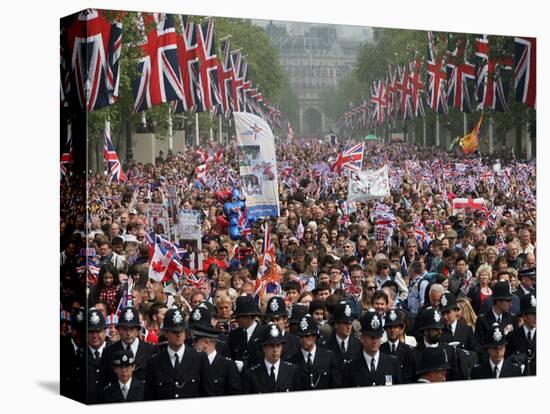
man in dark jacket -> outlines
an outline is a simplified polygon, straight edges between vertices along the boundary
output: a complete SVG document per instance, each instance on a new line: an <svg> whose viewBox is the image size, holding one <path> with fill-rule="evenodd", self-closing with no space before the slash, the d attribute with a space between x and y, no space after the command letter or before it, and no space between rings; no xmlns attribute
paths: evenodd
<svg viewBox="0 0 550 414"><path fill-rule="evenodd" d="M252 296L239 296L236 301L235 315L238 323L238 328L231 331L228 335L227 345L229 349L230 357L235 361L242 361L242 363L252 365L259 363L263 358L261 346L261 339L265 329L255 318L260 315L258 307Z"/></svg>
<svg viewBox="0 0 550 414"><path fill-rule="evenodd" d="M362 352L350 362L344 365L343 372L343 387L351 387L385 385L402 384L402 375L399 361L394 357L380 352L381 339L383 335L382 321L377 312L367 311L361 321L361 334Z"/></svg>
<svg viewBox="0 0 550 414"><path fill-rule="evenodd" d="M342 301L335 306L332 319L334 326L333 332L329 338L321 340L321 346L332 351L336 357L340 369L346 361L347 363L361 353L361 343L356 337L352 335L352 323L354 319L352 313L352 309L350 305L347 301Z"/></svg>
<svg viewBox="0 0 550 414"><path fill-rule="evenodd" d="M386 332L388 340L380 347L380 352L396 357L399 361L404 383L410 383L414 381L415 376L416 354L414 348L401 341L400 339L404 333L405 327L405 311L392 309L386 312L384 328Z"/></svg>
<svg viewBox="0 0 550 414"><path fill-rule="evenodd" d="M477 352L480 350L474 333L471 327L458 320L458 313L460 310L456 300L456 296L452 293L448 292L442 295L440 301L440 309L445 326L440 340L444 343L456 345L473 353Z"/></svg>
<svg viewBox="0 0 550 414"><path fill-rule="evenodd" d="M193 348L184 345L186 324L183 313L175 307L166 312L162 328L166 335L168 344L167 348L151 358L147 366L145 397L147 400L166 399L174 399L213 395L213 390L208 380L209 362L206 354L197 351Z"/></svg>
<svg viewBox="0 0 550 414"><path fill-rule="evenodd" d="M87 370L87 403L97 403L99 400L99 392L107 383L106 377L101 364L103 353L106 348L106 337L105 320L102 313L92 308L89 312L88 325Z"/></svg>
<svg viewBox="0 0 550 414"><path fill-rule="evenodd" d="M520 308L523 321L523 325L517 328L508 336L507 357L514 359L521 360L524 366L523 375L536 375L536 307L537 303L535 295L530 293L522 296Z"/></svg>
<svg viewBox="0 0 550 414"><path fill-rule="evenodd" d="M341 373L337 363L335 355L332 351L317 346L316 343L320 335L319 328L314 319L310 315L306 315L300 320L297 334L301 345L300 350L290 357L288 361L298 367L299 383L301 390L325 389L337 388L341 386Z"/></svg>
<svg viewBox="0 0 550 414"><path fill-rule="evenodd" d="M135 366L135 359L130 350L121 350L114 353L113 358L113 369L117 376L117 381L109 384L100 391L99 398L100 402L107 403L121 402L140 401L144 401L144 386L143 382L133 380L132 376Z"/></svg>
<svg viewBox="0 0 550 414"><path fill-rule="evenodd" d="M139 334L141 326L139 320L139 313L134 307L127 307L122 310L117 327L121 340L112 344L105 349L102 361L102 369L106 376L108 382L116 382L117 377L113 369L113 356L117 351L129 349L134 357L135 368L133 374L134 380L145 382L146 373L145 370L148 362L156 351L154 346L139 339Z"/></svg>
<svg viewBox="0 0 550 414"><path fill-rule="evenodd" d="M207 378L212 389L213 395L219 396L240 394L242 390L241 376L235 362L229 358L223 356L217 350L217 344L221 331L212 326L210 312L207 307L198 306L191 314L191 318L194 322L192 330L193 342L194 348L206 354L208 358L209 366Z"/></svg>
<svg viewBox="0 0 550 414"><path fill-rule="evenodd" d="M263 352L265 357L260 363L244 368L243 373L243 389L244 393L288 392L300 389L298 378L298 371L297 367L290 363L281 360L282 351L285 340L282 332L278 326L274 324L270 324L266 327L261 340Z"/></svg>
<svg viewBox="0 0 550 414"><path fill-rule="evenodd" d="M497 322L495 322L488 332L485 344L486 349L489 355L488 360L475 367L472 371L471 379L480 379L497 378L521 376L522 374L520 367L507 360L504 359L507 341L503 331Z"/></svg>

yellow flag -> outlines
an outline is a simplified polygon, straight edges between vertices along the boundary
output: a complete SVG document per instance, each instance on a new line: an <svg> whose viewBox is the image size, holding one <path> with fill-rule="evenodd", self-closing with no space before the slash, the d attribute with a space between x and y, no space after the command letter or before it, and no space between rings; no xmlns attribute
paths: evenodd
<svg viewBox="0 0 550 414"><path fill-rule="evenodd" d="M462 149L465 154L470 154L474 152L478 149L479 145L479 131L483 117L483 112L478 122L472 131L464 137L460 139L460 145Z"/></svg>

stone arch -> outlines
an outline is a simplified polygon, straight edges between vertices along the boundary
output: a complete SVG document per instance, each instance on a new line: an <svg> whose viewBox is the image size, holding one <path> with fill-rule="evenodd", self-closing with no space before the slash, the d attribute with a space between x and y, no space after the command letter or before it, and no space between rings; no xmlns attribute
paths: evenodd
<svg viewBox="0 0 550 414"><path fill-rule="evenodd" d="M319 136L326 134L325 125L325 116L323 110L315 106L308 106L300 109L300 128L302 134L313 134Z"/></svg>

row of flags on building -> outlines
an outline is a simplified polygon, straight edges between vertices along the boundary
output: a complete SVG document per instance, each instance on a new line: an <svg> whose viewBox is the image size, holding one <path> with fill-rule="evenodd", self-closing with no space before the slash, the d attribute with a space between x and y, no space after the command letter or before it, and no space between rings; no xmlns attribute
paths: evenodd
<svg viewBox="0 0 550 414"><path fill-rule="evenodd" d="M134 103L133 113L138 113L159 104L172 103L176 112L211 112L216 115L225 115L227 119L233 111L250 112L262 117L272 126L281 127L281 113L278 107L268 102L259 89L251 80L246 56L241 49L231 50L229 36L220 41L221 54L218 58L213 19L198 24L185 16L161 13L137 13L137 26L141 36L139 45L142 55L138 62L137 75L133 83ZM78 105L80 109L88 112L105 107L117 102L120 77L119 64L122 50L123 28L120 22L110 23L102 10L89 9L63 20L61 30L61 102L63 106ZM177 24L180 30L176 31Z"/></svg>
<svg viewBox="0 0 550 414"><path fill-rule="evenodd" d="M438 54L437 43L441 43L444 39L437 41L433 33L428 31L428 46L425 60L418 54L413 61L401 66L389 67L387 78L372 82L369 99L363 99L361 104L344 113L341 122L346 129L369 129L399 119L405 120L425 116L425 108L428 107L434 112L447 115L448 107L453 107L465 113L470 113L476 110L490 109L502 112L508 112L508 95L510 87L506 72L513 70L512 78L515 91L515 99L529 108L536 108L536 38L514 37L515 51L514 56L496 56L491 50L491 46L498 41L497 37L482 35L477 36L474 43L475 62L470 62L468 56L469 45L465 38L450 34L447 37L447 47L445 52Z"/></svg>

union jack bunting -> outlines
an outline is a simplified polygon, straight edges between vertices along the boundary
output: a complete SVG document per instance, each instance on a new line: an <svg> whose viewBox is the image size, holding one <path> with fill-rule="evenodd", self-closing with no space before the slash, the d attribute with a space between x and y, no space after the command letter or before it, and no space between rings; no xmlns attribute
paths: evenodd
<svg viewBox="0 0 550 414"><path fill-rule="evenodd" d="M516 100L523 103L530 108L535 108L536 104L536 39L525 37L515 37L515 54L514 65L515 67L514 80L516 95Z"/></svg>
<svg viewBox="0 0 550 414"><path fill-rule="evenodd" d="M197 61L198 57L198 53L197 32L195 23L184 16L180 16L179 21L181 34L177 36L176 45L177 43L178 60L181 79L184 91L184 99L176 101L175 112L179 113L193 110L198 103L196 90L199 86L198 84L199 80L193 68Z"/></svg>
<svg viewBox="0 0 550 414"><path fill-rule="evenodd" d="M412 108L411 112L417 117L424 117L425 115L424 103L425 85L420 76L420 70L422 63L421 59L416 59L414 63L409 63L410 69L410 85L412 100Z"/></svg>
<svg viewBox="0 0 550 414"><path fill-rule="evenodd" d="M205 111L209 111L213 106L221 103L221 98L218 83L218 62L216 57L216 53L214 31L214 24L212 20L208 21L198 26L199 38L198 36L199 45L198 50L200 62L200 81L202 86L204 105Z"/></svg>
<svg viewBox="0 0 550 414"><path fill-rule="evenodd" d="M489 39L487 35L481 35L476 38L475 49L475 53L478 60L478 68L476 72L476 81L478 101L478 109L489 108L502 112L508 112L508 107L507 99L509 83L502 80L501 70L511 70L513 61L511 56L498 59L494 57L490 56Z"/></svg>
<svg viewBox="0 0 550 414"><path fill-rule="evenodd" d="M104 148L103 152L104 160L107 169L106 172L109 181L119 183L125 182L127 178L123 171L110 136L110 134L107 128L105 128L104 133Z"/></svg>
<svg viewBox="0 0 550 414"><path fill-rule="evenodd" d="M230 106L232 87L232 82L235 76L232 68L230 54L230 42L229 37L221 39L221 45L222 61L218 63L218 79L223 113L228 117L230 113Z"/></svg>
<svg viewBox="0 0 550 414"><path fill-rule="evenodd" d="M106 20L101 11L94 9L87 9L77 15L66 31L66 43L62 42L62 47L66 44L68 54L61 62L70 72L71 82L74 86L78 102L81 108L89 112L113 104L118 99L119 69L120 54L122 39L122 25L118 23L110 23ZM72 89L67 82L66 74L62 81L63 102L67 102L67 95ZM71 62L68 69L67 62Z"/></svg>
<svg viewBox="0 0 550 414"><path fill-rule="evenodd" d="M428 98L431 109L435 112L447 115L446 95L445 86L445 82L447 78L447 74L445 70L445 63L442 59L437 57L432 31L428 31Z"/></svg>
<svg viewBox="0 0 550 414"><path fill-rule="evenodd" d="M475 66L466 60L465 51L466 48L463 40L458 40L456 47L452 50L448 50L447 69L447 76L448 80L447 87L447 96L449 105L461 110L463 112L468 113L472 112L470 85L475 79Z"/></svg>
<svg viewBox="0 0 550 414"><path fill-rule="evenodd" d="M72 137L69 132L65 146L61 155L60 169L61 173L61 179L66 178L64 179L68 180L68 169L73 160L73 156Z"/></svg>
<svg viewBox="0 0 550 414"><path fill-rule="evenodd" d="M241 49L230 52L230 61L232 73L231 99L230 102L232 111L241 111L240 103L238 98L238 94L240 94L240 88L242 88L243 80L240 76L241 67L242 59Z"/></svg>
<svg viewBox="0 0 550 414"><path fill-rule="evenodd" d="M413 109L412 104L413 92L411 80L407 66L406 65L402 68L398 68L398 76L399 78L398 87L400 98L400 107L399 107L402 119L412 119Z"/></svg>
<svg viewBox="0 0 550 414"><path fill-rule="evenodd" d="M388 106L387 111L390 118L394 119L398 116L399 102L398 96L399 88L399 71L398 67L393 70L390 66L389 71L389 83L387 89L390 97Z"/></svg>
<svg viewBox="0 0 550 414"><path fill-rule="evenodd" d="M138 76L134 83L134 113L138 113L155 105L171 101L184 100L184 89L181 81L177 47L177 38L173 15L161 13L139 13L138 23L143 39L142 50L144 55L138 62Z"/></svg>
<svg viewBox="0 0 550 414"><path fill-rule="evenodd" d="M364 149L364 143L360 143L362 144L357 144L339 154L335 162L331 166L331 171L336 172L340 175L344 169L348 169L352 171L360 171L362 166L363 157Z"/></svg>
<svg viewBox="0 0 550 414"><path fill-rule="evenodd" d="M371 93L371 97L370 101L373 107L373 120L376 120L379 126L384 122L385 109L384 92L384 83L381 79L377 82L373 82Z"/></svg>

